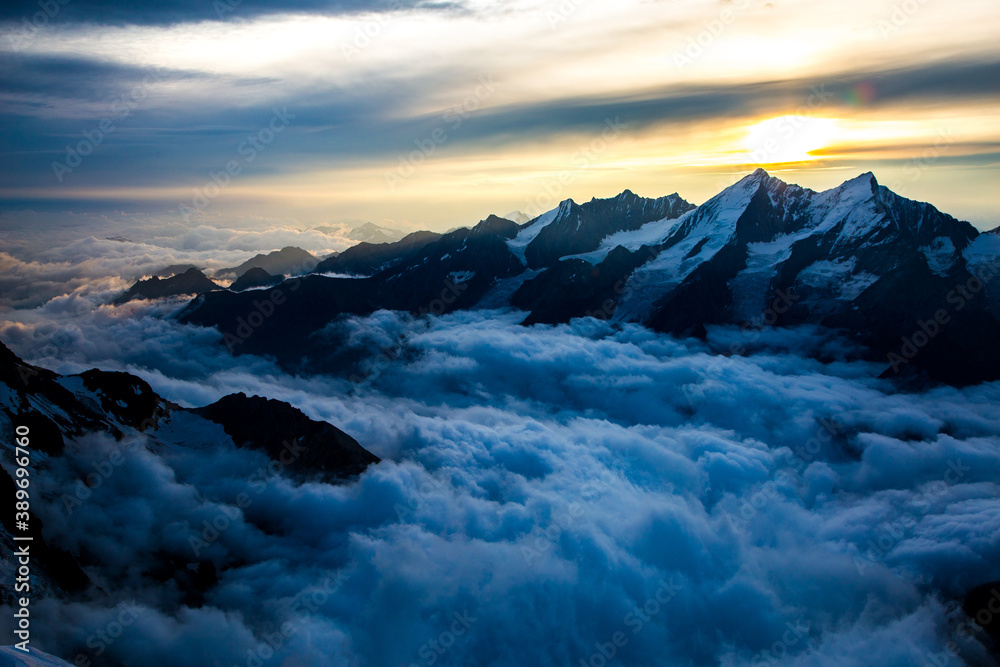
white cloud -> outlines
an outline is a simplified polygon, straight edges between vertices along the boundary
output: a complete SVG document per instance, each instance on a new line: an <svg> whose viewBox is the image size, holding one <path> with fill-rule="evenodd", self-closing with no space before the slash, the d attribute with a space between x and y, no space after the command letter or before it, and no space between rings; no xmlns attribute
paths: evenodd
<svg viewBox="0 0 1000 667"><path fill-rule="evenodd" d="M291 220L232 219L214 224L205 221L187 224L177 216L128 216L118 220L97 216L23 212L8 215L12 234L5 249L0 249L0 306L23 308L37 307L53 299L77 301L81 298L109 302L139 279L157 274L168 266L193 265L209 272L237 266L259 253L265 253L295 245L321 257L357 244L346 236L347 228L334 228L332 235L308 228ZM93 235L79 238L81 225Z"/></svg>
<svg viewBox="0 0 1000 667"><path fill-rule="evenodd" d="M557 327L519 327L515 314L465 313L425 321L386 312L343 322L350 344L375 357L386 344L403 342L405 352L359 386L331 377L292 378L262 359L226 356L216 334L164 320L174 304L73 314L74 336L44 363L70 370L96 366L137 372L168 399L197 406L236 390L276 397L343 428L384 460L351 485L297 485L274 478L207 553L220 569L220 580L201 608L172 615L170 591L140 572L152 554L179 548L190 527L232 501L261 460L244 452L192 450L130 455L130 473L93 496L71 522L45 517L54 540L107 554L110 589L158 608L109 653L124 662L171 665L182 642L241 665L265 629L289 621L297 631L275 653L275 662L382 665L415 664L458 612L478 619L438 660L443 664L524 664L523 646L531 646L537 664L579 664L622 630L630 641L616 652L621 664L748 664L766 650L782 665L878 664L920 664L950 641L956 598L973 585L1000 578L998 384L903 395L875 377L877 366L855 360L812 330L763 332L751 357L717 357L712 350L742 333L717 330L707 345L587 320ZM46 603L45 620L83 630L45 638L44 648L70 650L108 602L81 607ZM51 303L0 332L16 351L28 354L51 336ZM68 468L49 479L54 492L104 450L89 440L71 449ZM344 579L311 613L291 607L330 570ZM670 602L639 624L633 610L655 598L662 581L678 586ZM218 646L204 642L203 621L232 639ZM982 655L982 647L956 637L967 665ZM789 623L809 629L794 643L778 649ZM819 348L839 350L827 365L803 357Z"/></svg>

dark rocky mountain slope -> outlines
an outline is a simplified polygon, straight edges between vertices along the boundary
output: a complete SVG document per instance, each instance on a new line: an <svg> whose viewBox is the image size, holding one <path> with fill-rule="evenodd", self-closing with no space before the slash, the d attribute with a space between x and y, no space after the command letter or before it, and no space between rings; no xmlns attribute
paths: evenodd
<svg viewBox="0 0 1000 667"><path fill-rule="evenodd" d="M155 276L146 280L140 280L114 302L118 305L139 299L156 299L173 296L201 294L222 288L196 268L190 268L183 273L164 279Z"/></svg>
<svg viewBox="0 0 1000 667"><path fill-rule="evenodd" d="M709 326L761 327L812 324L838 330L885 361L888 375L922 373L946 383L965 384L1000 378L1000 348L992 344L1000 334L1000 252L995 239L925 203L909 200L880 185L870 172L821 193L788 184L759 169L696 208L676 195L648 200L627 191L616 197L579 205L571 200L522 225L493 216L473 227L445 234L417 233L395 244L360 245L320 264L318 272L364 276L354 280L316 275L278 287L284 296L280 317L265 318L256 326L246 326L261 301L258 294L209 293L196 299L181 315L182 321L220 328L236 353L266 354L300 369L336 354L336 339L317 334L340 316L386 309L438 314L469 308L517 308L525 311L525 324L565 322L583 316L640 324L679 336L704 336Z"/></svg>

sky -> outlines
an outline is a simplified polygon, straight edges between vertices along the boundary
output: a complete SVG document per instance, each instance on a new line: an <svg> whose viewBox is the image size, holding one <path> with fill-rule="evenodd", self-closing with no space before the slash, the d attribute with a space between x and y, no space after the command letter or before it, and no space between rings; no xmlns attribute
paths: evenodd
<svg viewBox="0 0 1000 667"><path fill-rule="evenodd" d="M680 195L698 205L760 165L789 182L823 190L871 169L883 185L987 229L1000 225L993 198L1000 174L1000 5L993 0L845 0L834 4L807 0L555 0L349 1L167 0L152 7L99 0L26 0L4 3L0 18L0 226L68 224L87 236L87 220L112 217L123 230L151 216L165 224L220 226L279 220L297 229L340 221L371 221L405 230L444 230L515 210L536 216L564 198L610 197L628 188L644 196Z"/></svg>

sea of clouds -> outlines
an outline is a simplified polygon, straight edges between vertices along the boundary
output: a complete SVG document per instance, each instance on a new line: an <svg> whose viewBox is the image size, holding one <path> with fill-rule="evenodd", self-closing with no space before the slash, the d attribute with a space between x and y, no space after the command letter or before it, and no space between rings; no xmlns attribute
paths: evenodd
<svg viewBox="0 0 1000 667"><path fill-rule="evenodd" d="M193 265L208 272L238 266L258 253L265 253L289 246L297 246L321 258L356 244L347 236L350 230L345 224L324 225L322 231L291 220L256 218L228 219L223 223L195 220L191 224L166 215L50 214L24 211L5 214L0 220L4 233L0 234L0 308L29 308L39 306L54 298L70 294L85 295L103 295L123 292L137 280L157 274L168 266Z"/></svg>
<svg viewBox="0 0 1000 667"><path fill-rule="evenodd" d="M288 375L265 358L229 356L218 333L171 320L183 301L106 305L118 287L82 278L60 296L2 314L0 340L29 360L68 374L94 367L136 373L168 400L199 407L237 390L283 400L340 427L383 460L352 483L302 483L267 469L263 455L211 445L212 434L188 437L188 446L163 448L138 437L123 444L95 435L75 441L35 479L50 500L40 511L49 541L87 556L91 576L107 594L87 599L34 601L34 643L51 653L96 664L273 666L590 665L976 666L992 664L981 644L970 637L958 602L969 588L1000 578L1000 383L905 393L877 377L885 366L857 360L849 345L818 329L713 330L707 341L680 340L635 327L581 319L569 325L521 327L519 313L488 311L427 318L384 312L341 320L329 331L368 358L354 378ZM220 579L201 601L187 600L177 585L148 571L163 562L212 561ZM124 459L71 514L58 499L115 451ZM226 526L194 555L191 543L207 522ZM747 346L746 356L723 356L735 339ZM7 632L11 614L0 609L0 631ZM253 501L240 509L240 493Z"/></svg>

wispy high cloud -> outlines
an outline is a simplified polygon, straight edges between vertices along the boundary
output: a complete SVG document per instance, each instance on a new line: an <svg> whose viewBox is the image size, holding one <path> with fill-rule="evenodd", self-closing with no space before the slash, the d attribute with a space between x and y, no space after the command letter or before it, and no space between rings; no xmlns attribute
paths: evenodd
<svg viewBox="0 0 1000 667"><path fill-rule="evenodd" d="M899 16L893 2L853 3L834 12L811 3L703 2L562 3L537 1L497 8L493 3L424 3L419 5L324 3L280 7L246 2L224 21L195 18L211 3L128 9L122 16L147 12L147 20L114 18L107 7L78 5L96 18L71 13L42 27L21 45L0 39L10 57L3 72L4 199L10 206L82 207L86 201L174 209L235 154L242 140L261 129L277 106L296 115L285 134L218 199L227 214L254 206L314 220L331 208L337 217L389 219L443 228L516 207L543 188L552 173L575 167L572 154L609 117L631 122L631 133L575 179L574 197L609 196L628 187L662 195L682 188L654 185L670 177L693 185L684 195L693 200L718 192L718 175L698 173L708 164L717 171L744 167L745 133L761 119L797 112L817 89L831 93L808 113L840 121L847 135L831 138L832 144L872 147L875 154L818 155L814 163L794 166L807 186L824 187L830 171L865 168L864 160L883 160L879 176L888 183L947 129L968 147L997 142L1000 132L990 110L997 104L998 54L992 36L1000 17L991 3L969 2L959 12L923 2ZM985 204L969 204L995 170L987 152L970 149L929 165L925 191L946 211L994 227ZM388 193L384 178L428 131L444 125L449 135L403 189ZM58 182L52 166L107 117L116 127L73 174ZM128 116L118 119L110 107L152 72L160 73ZM495 93L476 101L456 129L444 118L472 98L483 76L497 83ZM461 193L476 188L479 206ZM887 136L896 146L879 154Z"/></svg>

